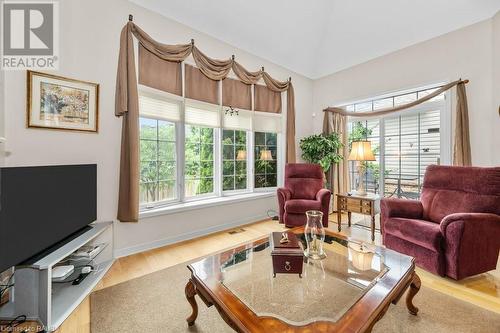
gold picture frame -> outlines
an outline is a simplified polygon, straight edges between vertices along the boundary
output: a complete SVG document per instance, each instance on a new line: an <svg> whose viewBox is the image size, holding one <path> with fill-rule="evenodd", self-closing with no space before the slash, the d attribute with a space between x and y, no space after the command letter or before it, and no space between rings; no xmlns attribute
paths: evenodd
<svg viewBox="0 0 500 333"><path fill-rule="evenodd" d="M97 133L99 120L99 84L91 82L73 79L45 73L27 70L27 117L26 124L27 128L33 128L59 130L87 132Z"/></svg>

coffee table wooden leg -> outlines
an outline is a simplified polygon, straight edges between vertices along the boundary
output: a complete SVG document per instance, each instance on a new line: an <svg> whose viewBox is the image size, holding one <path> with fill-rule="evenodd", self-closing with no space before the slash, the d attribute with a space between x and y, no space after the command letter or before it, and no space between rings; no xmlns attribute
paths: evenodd
<svg viewBox="0 0 500 333"><path fill-rule="evenodd" d="M413 305L413 299L420 289L421 285L421 281L419 277L416 273L413 273L413 278L408 291L406 298L406 302L407 308L410 314L414 315L418 315L417 314L419 310L416 306Z"/></svg>
<svg viewBox="0 0 500 333"><path fill-rule="evenodd" d="M350 211L348 211L348 227L351 227L351 215L352 215Z"/></svg>
<svg viewBox="0 0 500 333"><path fill-rule="evenodd" d="M198 306L195 297L196 293L196 289L195 286L191 280L189 280L185 288L185 293L186 297L192 308L192 312L190 316L186 319L188 323L189 326L193 326L198 315Z"/></svg>

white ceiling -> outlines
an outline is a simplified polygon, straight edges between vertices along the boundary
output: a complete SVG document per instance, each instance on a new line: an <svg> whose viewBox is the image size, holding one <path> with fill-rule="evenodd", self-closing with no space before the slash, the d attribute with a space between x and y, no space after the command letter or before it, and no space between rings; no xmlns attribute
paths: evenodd
<svg viewBox="0 0 500 333"><path fill-rule="evenodd" d="M500 0L241 0L129 0L133 2L251 53L311 78L318 78L369 60L491 17L500 9Z"/></svg>

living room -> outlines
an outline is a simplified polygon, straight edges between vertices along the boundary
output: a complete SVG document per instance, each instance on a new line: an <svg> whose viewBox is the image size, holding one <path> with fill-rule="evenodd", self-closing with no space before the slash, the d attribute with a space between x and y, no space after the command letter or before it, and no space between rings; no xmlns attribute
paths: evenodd
<svg viewBox="0 0 500 333"><path fill-rule="evenodd" d="M215 3L171 0L42 1L37 5L19 0L2 2L2 69L0 73L0 231L0 331L29 332L307 332L500 332L500 210L500 4L497 0L467 1L377 2L223 1Z"/></svg>

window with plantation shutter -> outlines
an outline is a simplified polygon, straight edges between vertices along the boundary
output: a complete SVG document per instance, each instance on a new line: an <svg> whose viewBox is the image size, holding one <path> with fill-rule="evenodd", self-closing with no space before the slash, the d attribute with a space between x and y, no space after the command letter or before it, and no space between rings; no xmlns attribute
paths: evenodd
<svg viewBox="0 0 500 333"><path fill-rule="evenodd" d="M449 150L443 148L451 145L450 136L445 134L443 130L443 117L450 113L447 109L445 95L441 94L431 100L398 115L379 118L358 119L352 116L349 121L349 143L358 140L369 140L377 161L365 162L366 171L364 180L366 191L381 194L388 197L401 197L415 199L419 197L426 168L432 164L439 164L449 160ZM372 111L407 103L429 94L436 89L432 88L353 104L345 106L348 111ZM349 161L351 189L356 189L359 177L355 162Z"/></svg>

